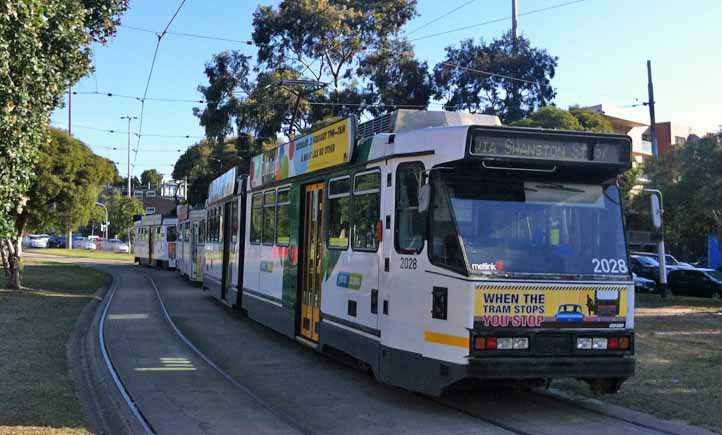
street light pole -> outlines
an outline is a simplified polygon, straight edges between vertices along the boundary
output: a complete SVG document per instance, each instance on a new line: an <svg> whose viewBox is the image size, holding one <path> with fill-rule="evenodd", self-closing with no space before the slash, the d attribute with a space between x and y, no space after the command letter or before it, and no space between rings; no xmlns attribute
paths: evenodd
<svg viewBox="0 0 722 435"><path fill-rule="evenodd" d="M121 119L128 119L127 138L127 196L131 198L131 165L130 161L131 143L131 121L138 119L137 117L128 115L120 118Z"/></svg>
<svg viewBox="0 0 722 435"><path fill-rule="evenodd" d="M109 219L108 210L106 206L102 203L96 201L96 205L100 206L104 209L105 213L105 220L104 224L105 230L105 239L108 240L108 231Z"/></svg>

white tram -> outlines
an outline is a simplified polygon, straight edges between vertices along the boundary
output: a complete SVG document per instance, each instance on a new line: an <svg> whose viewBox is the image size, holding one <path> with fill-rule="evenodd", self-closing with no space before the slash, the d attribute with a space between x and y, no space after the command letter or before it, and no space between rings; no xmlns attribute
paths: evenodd
<svg viewBox="0 0 722 435"><path fill-rule="evenodd" d="M176 243L177 259L177 270L191 281L198 282L202 282L203 256L204 245L205 209L190 209L188 205L177 206L178 226L178 238Z"/></svg>
<svg viewBox="0 0 722 435"><path fill-rule="evenodd" d="M254 157L248 179L230 171L210 185L203 284L217 297L246 311L250 318L321 351L334 348L362 362L382 381L435 396L454 384L484 381L537 381L563 377L586 379L597 391L615 391L634 371L634 293L625 240L622 200L616 177L631 167L631 141L627 136L505 127L494 116L400 110L357 126L352 118L343 120Z"/></svg>
<svg viewBox="0 0 722 435"><path fill-rule="evenodd" d="M164 218L159 214L142 216L140 222L136 222L134 225L136 232L135 244L133 250L136 262L143 265L149 265L168 269L176 267L176 258L177 218Z"/></svg>

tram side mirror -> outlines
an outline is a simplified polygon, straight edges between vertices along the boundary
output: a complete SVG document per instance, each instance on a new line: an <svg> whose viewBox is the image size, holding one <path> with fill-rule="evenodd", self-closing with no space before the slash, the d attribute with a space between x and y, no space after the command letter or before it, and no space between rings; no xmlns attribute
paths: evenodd
<svg viewBox="0 0 722 435"><path fill-rule="evenodd" d="M420 186L418 193L418 207L419 213L423 213L427 212L430 204L431 194L430 184L424 184Z"/></svg>
<svg viewBox="0 0 722 435"><path fill-rule="evenodd" d="M650 195L651 203L652 222L655 229L660 230L662 227L662 210L660 204L659 197L656 195Z"/></svg>

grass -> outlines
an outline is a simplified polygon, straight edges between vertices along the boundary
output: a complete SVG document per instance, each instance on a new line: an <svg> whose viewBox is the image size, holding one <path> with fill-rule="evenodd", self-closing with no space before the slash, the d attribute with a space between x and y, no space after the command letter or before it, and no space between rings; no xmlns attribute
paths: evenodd
<svg viewBox="0 0 722 435"><path fill-rule="evenodd" d="M4 275L0 277L0 434L51 434L64 435L89 433L85 426L81 406L76 396L70 374L66 351L66 345L80 312L91 299L96 289L109 283L110 277L104 273L74 265L32 261L26 261L23 277L26 290L16 291L7 289Z"/></svg>
<svg viewBox="0 0 722 435"><path fill-rule="evenodd" d="M684 421L722 433L722 415L720 405L722 401L722 301L709 299L686 297L672 297L664 299L654 295L637 295L637 305L635 317L636 341L636 375L624 384L620 393L601 397L604 401L650 413L665 419ZM555 381L555 386L586 395L592 395L583 384L573 381Z"/></svg>
<svg viewBox="0 0 722 435"><path fill-rule="evenodd" d="M119 253L107 251L98 251L79 249L45 249L27 248L23 251L26 253L33 253L71 257L96 259L121 261L131 263L133 262L134 258L132 254L124 253Z"/></svg>

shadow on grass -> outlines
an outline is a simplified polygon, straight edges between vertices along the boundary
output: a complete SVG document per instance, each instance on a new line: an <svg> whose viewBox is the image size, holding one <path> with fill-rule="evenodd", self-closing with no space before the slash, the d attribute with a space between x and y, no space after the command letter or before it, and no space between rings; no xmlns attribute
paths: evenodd
<svg viewBox="0 0 722 435"><path fill-rule="evenodd" d="M76 396L69 370L66 349L66 345L81 311L94 296L95 290L110 283L110 277L102 272L73 265L45 263L27 265L23 272L23 283L27 288L19 291L7 290L4 276L0 280L0 433L17 434L82 434L87 433L79 401Z"/></svg>

